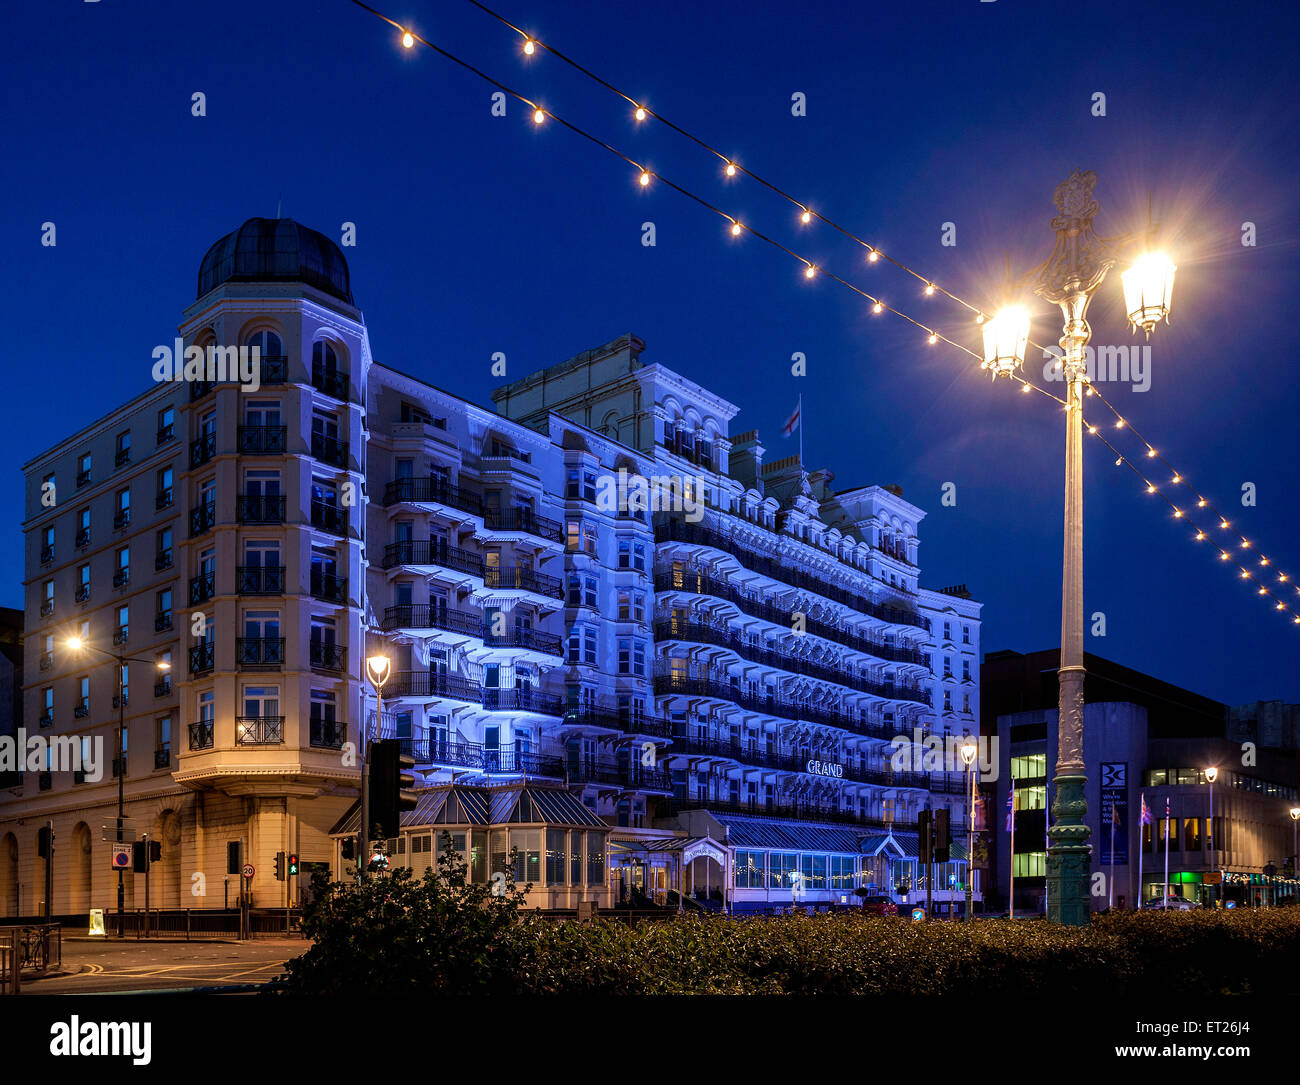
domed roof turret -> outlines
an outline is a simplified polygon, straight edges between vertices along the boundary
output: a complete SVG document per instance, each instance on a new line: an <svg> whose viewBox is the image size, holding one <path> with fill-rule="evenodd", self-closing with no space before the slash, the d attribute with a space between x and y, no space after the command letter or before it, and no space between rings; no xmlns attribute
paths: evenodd
<svg viewBox="0 0 1300 1085"><path fill-rule="evenodd" d="M201 263L198 276L198 298L225 282L302 282L353 305L347 263L339 247L327 237L290 219L251 218L236 230L217 241L208 251Z"/></svg>

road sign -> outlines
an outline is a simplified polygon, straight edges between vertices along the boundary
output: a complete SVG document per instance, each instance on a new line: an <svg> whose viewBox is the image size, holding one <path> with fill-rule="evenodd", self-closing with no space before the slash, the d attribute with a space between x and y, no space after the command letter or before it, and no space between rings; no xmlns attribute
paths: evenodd
<svg viewBox="0 0 1300 1085"><path fill-rule="evenodd" d="M1204 872L1203 879L1203 884L1222 884L1222 873L1217 871Z"/></svg>
<svg viewBox="0 0 1300 1085"><path fill-rule="evenodd" d="M115 870L123 870L130 869L132 864L132 844L112 843L111 866Z"/></svg>
<svg viewBox="0 0 1300 1085"><path fill-rule="evenodd" d="M255 869L253 865L249 864L245 864L242 868L242 876L246 879L252 879L255 874Z"/></svg>
<svg viewBox="0 0 1300 1085"><path fill-rule="evenodd" d="M914 922L924 921L925 917L925 908L917 906L911 910L911 917Z"/></svg>

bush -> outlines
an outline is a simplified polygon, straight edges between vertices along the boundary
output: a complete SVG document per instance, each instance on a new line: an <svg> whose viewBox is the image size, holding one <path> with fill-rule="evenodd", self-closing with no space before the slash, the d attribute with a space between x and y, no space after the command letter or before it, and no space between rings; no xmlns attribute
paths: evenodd
<svg viewBox="0 0 1300 1085"><path fill-rule="evenodd" d="M685 916L631 926L607 918L587 924L549 920L522 910L523 895L511 882L501 895L466 883L463 859L444 847L438 870L417 881L402 870L372 879L363 888L333 886L303 925L316 944L289 965L284 988L295 992L581 994L586 995L769 994L1030 996L1069 993L1100 997L1297 993L1300 973L1300 909L1230 912L1116 913L1095 917L1087 928L1068 928L1035 921L983 920L971 925L847 914L741 918Z"/></svg>

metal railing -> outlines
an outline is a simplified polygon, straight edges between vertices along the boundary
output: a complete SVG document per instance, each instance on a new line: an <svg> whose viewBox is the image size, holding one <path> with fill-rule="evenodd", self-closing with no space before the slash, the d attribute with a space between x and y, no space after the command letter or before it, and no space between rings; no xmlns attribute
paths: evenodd
<svg viewBox="0 0 1300 1085"><path fill-rule="evenodd" d="M485 575L485 565L482 556L461 549L433 543L429 540L401 540L386 545L383 565L386 569L399 565L438 566L453 569L481 578Z"/></svg>
<svg viewBox="0 0 1300 1085"><path fill-rule="evenodd" d="M236 745L246 746L251 745L278 745L283 743L283 732L284 716L240 716L235 718L236 728Z"/></svg>

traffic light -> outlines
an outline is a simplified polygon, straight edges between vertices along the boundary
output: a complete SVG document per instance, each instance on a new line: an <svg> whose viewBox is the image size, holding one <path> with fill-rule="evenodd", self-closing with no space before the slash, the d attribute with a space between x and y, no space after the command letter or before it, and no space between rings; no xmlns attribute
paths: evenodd
<svg viewBox="0 0 1300 1085"><path fill-rule="evenodd" d="M41 826L38 831L38 856L43 859L49 859L52 853L53 839L53 832L49 826Z"/></svg>
<svg viewBox="0 0 1300 1085"><path fill-rule="evenodd" d="M284 866L285 854L282 850L275 854L274 861L274 876L276 880L284 880Z"/></svg>
<svg viewBox="0 0 1300 1085"><path fill-rule="evenodd" d="M242 847L242 841L228 841L227 850L227 875L241 875L242 859L241 853Z"/></svg>
<svg viewBox="0 0 1300 1085"><path fill-rule="evenodd" d="M934 812L934 846L933 853L934 861L941 864L949 862L951 838L950 832L949 813L948 808L940 808Z"/></svg>
<svg viewBox="0 0 1300 1085"><path fill-rule="evenodd" d="M390 739L371 742L369 753L369 793L370 819L378 838L394 838L399 834L401 813L415 809L417 800L414 791L415 780L410 771L415 765L415 758L401 752L400 740Z"/></svg>
<svg viewBox="0 0 1300 1085"><path fill-rule="evenodd" d="M287 876L297 876L299 872L299 859L297 853L290 853L287 858Z"/></svg>
<svg viewBox="0 0 1300 1085"><path fill-rule="evenodd" d="M932 857L932 811L928 808L918 811L918 828L919 860L920 866L928 866Z"/></svg>
<svg viewBox="0 0 1300 1085"><path fill-rule="evenodd" d="M147 848L149 863L161 862L162 855L161 842L157 840L149 840Z"/></svg>
<svg viewBox="0 0 1300 1085"><path fill-rule="evenodd" d="M134 841L132 845L133 851L133 868L136 873L146 873L149 868L150 850L147 846L147 841Z"/></svg>

